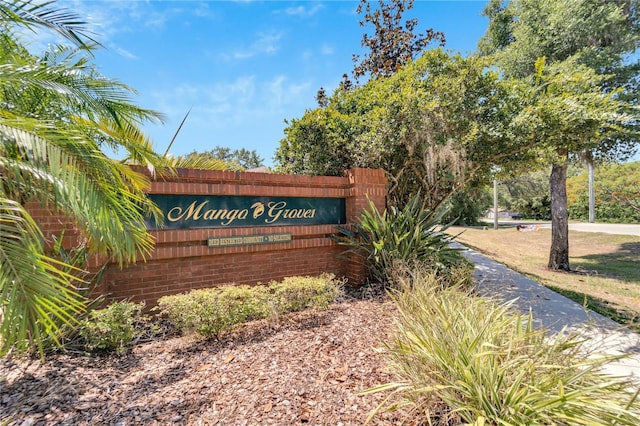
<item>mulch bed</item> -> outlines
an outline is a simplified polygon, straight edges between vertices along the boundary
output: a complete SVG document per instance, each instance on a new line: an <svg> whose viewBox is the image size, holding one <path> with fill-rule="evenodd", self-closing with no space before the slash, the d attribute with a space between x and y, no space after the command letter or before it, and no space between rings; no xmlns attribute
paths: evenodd
<svg viewBox="0 0 640 426"><path fill-rule="evenodd" d="M391 302L381 296L362 299L348 299L324 311L310 311L286 315L277 322L259 321L248 324L216 341L207 341L191 336L158 339L136 345L129 354L104 356L53 354L44 361L0 360L0 424L19 425L122 425L145 424L232 425L362 425L375 407L387 396L383 393L362 396L362 390L394 380L378 350L392 327L395 310ZM401 412L382 412L370 424L405 424L406 413Z"/></svg>

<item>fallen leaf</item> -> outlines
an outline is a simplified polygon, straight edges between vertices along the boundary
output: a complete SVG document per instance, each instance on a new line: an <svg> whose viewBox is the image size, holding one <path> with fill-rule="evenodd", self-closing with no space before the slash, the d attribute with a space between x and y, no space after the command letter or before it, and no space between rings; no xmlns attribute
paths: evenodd
<svg viewBox="0 0 640 426"><path fill-rule="evenodd" d="M213 364L208 363L210 364L205 364L201 365L196 368L196 371L203 371L211 368L212 366L213 368Z"/></svg>
<svg viewBox="0 0 640 426"><path fill-rule="evenodd" d="M108 356L91 359L64 354L52 356L42 363L29 362L21 363L8 359L0 359L0 374L7 376L0 389L0 412L15 415L15 424L110 424L123 423L150 424L259 425L263 424L334 425L359 425L376 404L375 398L358 396L356 390L391 380L381 360L372 349L387 330L395 307L389 302L384 305L389 314L381 321L379 300L354 301L332 312L330 320L315 321L316 312L296 313L277 327L260 321L247 324L246 328L230 334L224 341L205 341L188 337L163 338L139 345L132 356ZM394 424L383 412L379 424ZM339 345L334 345L330 337L344 334Z"/></svg>
<svg viewBox="0 0 640 426"><path fill-rule="evenodd" d="M299 419L302 423L306 423L310 421L310 411L303 407L300 414Z"/></svg>

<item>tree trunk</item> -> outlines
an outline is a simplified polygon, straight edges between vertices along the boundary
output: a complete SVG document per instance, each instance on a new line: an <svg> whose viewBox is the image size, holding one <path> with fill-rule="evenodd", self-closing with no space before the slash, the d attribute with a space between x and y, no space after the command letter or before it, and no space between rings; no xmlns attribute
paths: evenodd
<svg viewBox="0 0 640 426"><path fill-rule="evenodd" d="M554 270L570 271L569 258L568 218L566 183L566 177L568 162L565 154L563 164L553 164L550 179L551 203L552 229L552 239L548 267Z"/></svg>

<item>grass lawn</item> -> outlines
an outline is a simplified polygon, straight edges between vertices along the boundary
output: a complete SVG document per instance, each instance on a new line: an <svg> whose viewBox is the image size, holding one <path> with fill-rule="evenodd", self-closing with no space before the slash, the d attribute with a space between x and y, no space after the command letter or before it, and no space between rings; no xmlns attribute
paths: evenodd
<svg viewBox="0 0 640 426"><path fill-rule="evenodd" d="M498 228L499 230L471 228L451 227L447 232L451 234L463 233L456 239L460 242L560 293L594 310L619 322L630 325L640 332L640 242L637 236L627 236L585 232L569 231L570 259L571 266L578 273L555 272L547 269L547 265L551 240L551 229L542 229L532 232L519 232L513 227Z"/></svg>

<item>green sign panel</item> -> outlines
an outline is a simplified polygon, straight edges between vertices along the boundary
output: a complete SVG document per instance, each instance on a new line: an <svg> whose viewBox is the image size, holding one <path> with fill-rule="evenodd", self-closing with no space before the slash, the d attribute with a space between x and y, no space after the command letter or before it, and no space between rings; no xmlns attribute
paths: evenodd
<svg viewBox="0 0 640 426"><path fill-rule="evenodd" d="M150 194L149 198L157 204L162 211L165 219L164 228L173 229L218 227L232 227L293 225L342 224L346 223L346 217L345 198L277 197L223 196L184 195L164 194ZM149 229L155 229L159 227L150 219L147 224Z"/></svg>
<svg viewBox="0 0 640 426"><path fill-rule="evenodd" d="M219 247L243 245L264 244L286 242L292 242L292 234L269 234L267 235L255 235L247 236L225 237L212 237L207 239L207 247Z"/></svg>

